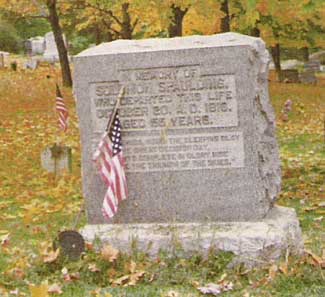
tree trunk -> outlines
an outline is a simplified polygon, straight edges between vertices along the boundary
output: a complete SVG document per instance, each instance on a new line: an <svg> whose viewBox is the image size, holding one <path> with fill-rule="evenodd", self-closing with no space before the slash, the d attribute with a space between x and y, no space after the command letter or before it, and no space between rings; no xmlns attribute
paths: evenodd
<svg viewBox="0 0 325 297"><path fill-rule="evenodd" d="M221 8L220 8L223 13L224 13L224 17L221 18L221 24L220 26L221 32L230 32L230 20L229 9L229 5L228 0L224 0L221 4Z"/></svg>
<svg viewBox="0 0 325 297"><path fill-rule="evenodd" d="M179 7L174 4L171 5L172 13L172 17L171 22L168 29L169 34L169 38L170 37L182 36L182 27L183 19L188 10L188 8L187 8L183 10Z"/></svg>
<svg viewBox="0 0 325 297"><path fill-rule="evenodd" d="M132 31L133 31L131 22L131 18L128 10L129 8L129 3L123 3L122 6L122 26L120 34L122 39L132 39Z"/></svg>
<svg viewBox="0 0 325 297"><path fill-rule="evenodd" d="M256 37L260 37L260 30L256 27L255 27L251 30L250 35Z"/></svg>
<svg viewBox="0 0 325 297"><path fill-rule="evenodd" d="M304 47L300 50L302 51L303 59L304 62L308 62L309 60L309 51L308 47Z"/></svg>
<svg viewBox="0 0 325 297"><path fill-rule="evenodd" d="M271 53L275 67L276 72L279 80L280 80L281 76L281 71L280 54L280 44L278 43L276 43L274 47L273 45L271 48Z"/></svg>
<svg viewBox="0 0 325 297"><path fill-rule="evenodd" d="M100 29L97 25L95 28L95 39L96 45L100 44L102 42L102 38Z"/></svg>
<svg viewBox="0 0 325 297"><path fill-rule="evenodd" d="M71 87L72 85L72 81L71 72L69 64L68 55L67 51L62 34L62 30L59 23L59 20L56 7L56 0L47 0L46 4L49 12L49 19L50 23L54 36L59 55L59 57L61 68L63 84L65 86Z"/></svg>

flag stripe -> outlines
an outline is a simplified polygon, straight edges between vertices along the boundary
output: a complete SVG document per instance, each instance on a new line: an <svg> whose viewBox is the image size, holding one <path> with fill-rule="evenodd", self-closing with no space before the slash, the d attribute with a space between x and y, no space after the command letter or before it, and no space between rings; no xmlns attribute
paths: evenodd
<svg viewBox="0 0 325 297"><path fill-rule="evenodd" d="M103 200L102 211L104 218L110 219L117 213L120 202L126 199L128 194L125 173L124 171L125 163L123 156L121 141L121 129L120 122L118 118L118 112L116 112L111 122L112 126L109 131L105 132L102 136L96 150L93 155L93 160L97 166L100 175L106 187L106 191Z"/></svg>
<svg viewBox="0 0 325 297"><path fill-rule="evenodd" d="M60 129L64 131L64 132L67 130L68 126L68 119L69 117L68 110L66 107L64 100L62 96L58 85L56 85L56 111L58 112L59 120L58 119Z"/></svg>

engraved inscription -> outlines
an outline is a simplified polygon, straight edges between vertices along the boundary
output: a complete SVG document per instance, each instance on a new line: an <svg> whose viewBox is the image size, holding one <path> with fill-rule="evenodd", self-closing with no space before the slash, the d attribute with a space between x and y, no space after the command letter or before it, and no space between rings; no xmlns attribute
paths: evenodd
<svg viewBox="0 0 325 297"><path fill-rule="evenodd" d="M199 65L149 69L129 69L120 71L120 81L93 83L90 86L91 105L93 126L95 131L102 131L106 124L110 113L113 107L122 84L126 87L125 97L121 100L120 115L124 131L133 130L143 131L156 130L166 127L176 129L208 127L234 127L238 125L236 89L234 75L229 74L221 75L201 75Z"/></svg>
<svg viewBox="0 0 325 297"><path fill-rule="evenodd" d="M228 168L239 168L244 166L244 153L242 132L226 132L224 133L211 133L195 135L170 135L166 140L159 137L128 137L125 142L125 151L127 171L132 172L172 171L178 170L201 169Z"/></svg>
<svg viewBox="0 0 325 297"><path fill-rule="evenodd" d="M200 73L200 65L186 65L188 66L166 67L143 69L128 69L120 70L116 81L90 83L91 114L94 136L92 140L94 149L99 139L99 135L105 130L109 116L114 106L122 84L126 89L125 95L120 102L120 116L122 127L127 137L123 137L124 153L126 158L127 172L181 171L196 169L237 168L244 167L244 153L243 136L241 131L233 131L229 132L217 128L238 127L237 100L235 78L234 74L226 74ZM196 128L216 128L200 133Z"/></svg>

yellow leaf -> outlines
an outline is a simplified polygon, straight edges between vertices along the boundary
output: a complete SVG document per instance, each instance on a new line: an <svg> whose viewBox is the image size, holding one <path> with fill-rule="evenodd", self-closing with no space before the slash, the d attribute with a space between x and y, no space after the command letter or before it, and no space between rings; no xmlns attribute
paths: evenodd
<svg viewBox="0 0 325 297"><path fill-rule="evenodd" d="M284 275L286 275L288 274L288 266L286 262L282 262L281 264L280 262L279 269Z"/></svg>
<svg viewBox="0 0 325 297"><path fill-rule="evenodd" d="M48 285L46 284L41 284L40 286L30 285L29 284L29 288L31 295L31 297L49 297L48 292Z"/></svg>
<svg viewBox="0 0 325 297"><path fill-rule="evenodd" d="M60 250L58 249L54 250L56 251L52 251L48 252L48 254L44 256L43 261L45 263L51 263L53 262L58 258Z"/></svg>
<svg viewBox="0 0 325 297"><path fill-rule="evenodd" d="M269 277L271 280L275 278L276 274L276 273L278 270L278 269L277 265L273 264L269 269Z"/></svg>
<svg viewBox="0 0 325 297"><path fill-rule="evenodd" d="M88 265L88 269L92 272L100 272L100 270L96 265L95 263L92 263Z"/></svg>
<svg viewBox="0 0 325 297"><path fill-rule="evenodd" d="M130 279L128 283L128 285L133 286L137 284L135 283L137 283L139 279L143 277L145 273L145 271L139 271L130 275Z"/></svg>
<svg viewBox="0 0 325 297"><path fill-rule="evenodd" d="M109 245L105 245L101 250L101 257L105 260L110 262L114 262L117 258L119 254L119 251L113 247Z"/></svg>
<svg viewBox="0 0 325 297"><path fill-rule="evenodd" d="M117 279L112 282L113 285L117 285L119 286L126 283L129 279L130 276L128 275L124 275L126 276L123 276Z"/></svg>

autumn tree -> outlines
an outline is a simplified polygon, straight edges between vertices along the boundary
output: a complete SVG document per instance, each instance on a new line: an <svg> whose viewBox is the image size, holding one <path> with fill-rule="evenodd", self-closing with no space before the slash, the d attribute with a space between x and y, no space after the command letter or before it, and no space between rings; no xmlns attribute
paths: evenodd
<svg viewBox="0 0 325 297"><path fill-rule="evenodd" d="M235 29L244 33L262 37L268 45L275 65L276 72L280 75L281 69L281 47L307 48L311 46L319 45L323 39L318 32L322 32L323 23L319 20L324 19L325 1L309 0L289 0L285 1L275 0L246 0L242 1L232 0L234 6L237 10L232 23ZM318 30L314 29L318 26Z"/></svg>
<svg viewBox="0 0 325 297"><path fill-rule="evenodd" d="M65 23L68 25L75 25L75 28L80 32L85 31L95 35L97 44L103 41L111 41L117 39L133 39L134 33L139 21L134 9L137 5L136 1L131 3L127 1L116 1L94 0L71 0L69 9L70 13L77 10L78 14L75 15L75 21L70 19Z"/></svg>
<svg viewBox="0 0 325 297"><path fill-rule="evenodd" d="M71 87L72 85L72 79L70 67L69 65L68 54L64 41L57 11L57 0L46 0L45 4L48 10L48 19L51 25L58 51L61 68L62 74L63 85Z"/></svg>
<svg viewBox="0 0 325 297"><path fill-rule="evenodd" d="M221 23L220 28L221 32L227 32L231 31L230 28L230 24L231 20L230 19L229 4L229 0L221 0L221 7L220 9L223 14L224 14L221 19Z"/></svg>
<svg viewBox="0 0 325 297"><path fill-rule="evenodd" d="M51 26L55 39L58 50L61 69L62 75L63 85L68 86L72 86L72 78L69 63L67 50L65 46L62 34L62 29L59 21L59 17L57 4L57 0L35 0L31 1L25 0L0 0L0 8L13 12L17 18L44 18L48 20ZM64 6L64 3L60 4Z"/></svg>

